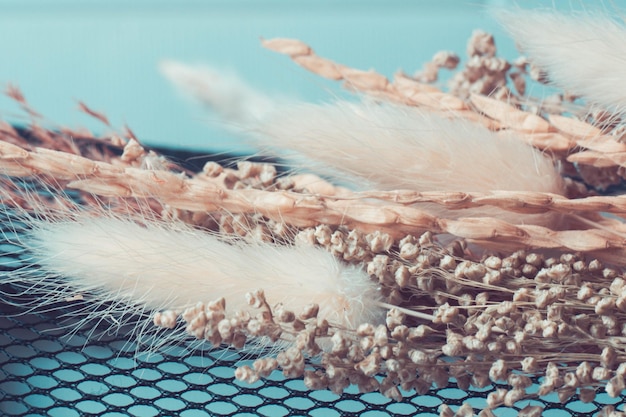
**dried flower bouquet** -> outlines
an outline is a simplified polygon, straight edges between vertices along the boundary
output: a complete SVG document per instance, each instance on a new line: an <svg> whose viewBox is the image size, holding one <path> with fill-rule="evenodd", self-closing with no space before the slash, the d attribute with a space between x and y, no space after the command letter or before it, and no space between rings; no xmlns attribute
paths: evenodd
<svg viewBox="0 0 626 417"><path fill-rule="evenodd" d="M210 161L200 172L187 171L143 147L130 131L98 139L89 133L41 127L41 119L15 87L7 92L32 116L31 126L18 130L4 121L0 127L0 168L4 174L3 202L33 216L56 222L76 210L95 216L102 215L104 206L114 217L188 225L189 229L236 242L267 242L278 247L321 247L342 262L365 270L378 295L369 299L349 298L350 303L364 302L366 310L383 310L380 320L373 312L369 323L329 316L315 301L297 309L268 300L273 288L245 288L245 303L227 298L201 299L182 309L138 307L151 313L153 325L181 335L244 349L248 344L268 343L272 352L237 370L236 377L251 383L279 368L287 377L303 377L307 387L340 393L352 383L364 392L377 391L394 400L402 400L401 389L425 392L434 384L444 388L452 377L461 389L505 382L509 387L489 393L487 410L555 392L563 403L576 396L583 402L591 402L600 390L618 397L626 387L626 280L624 273L626 248L625 197L605 194L606 189L623 185L626 147L620 113L604 103L583 105L569 92L541 100L526 95L526 82L546 82L547 73L524 56L511 63L497 56L493 36L477 31L469 41L465 66L454 70L462 59L450 52L439 53L416 75L397 74L392 81L377 73L349 68L316 55L309 46L299 41L284 39L263 40L264 47L288 55L294 62L323 77L343 81L346 87L373 99L368 106L414 107L446 119L460 119L531 145L560 167L563 193L527 190L419 189L348 189L309 173L277 174L276 166L242 160L235 170ZM17 178L36 177L48 190L61 195L69 190L81 190L80 206L65 197L52 199L26 190ZM446 93L433 85L441 68L456 71ZM108 124L107 118L81 104L82 110ZM541 407L527 406L524 415L540 415ZM457 411L459 415L474 414L469 405ZM527 390L543 376L536 394ZM339 314L353 307L336 304ZM442 415L455 414L444 405ZM82 292L65 290L64 297ZM552 16L557 23L568 19Z"/></svg>

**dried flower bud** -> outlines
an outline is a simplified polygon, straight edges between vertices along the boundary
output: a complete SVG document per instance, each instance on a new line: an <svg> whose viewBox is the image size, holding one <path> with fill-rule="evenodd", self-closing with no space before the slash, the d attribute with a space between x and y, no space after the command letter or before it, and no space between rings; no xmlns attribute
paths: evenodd
<svg viewBox="0 0 626 417"><path fill-rule="evenodd" d="M518 417L541 417L542 414L544 409L540 406L534 406L529 404L523 408L518 412Z"/></svg>
<svg viewBox="0 0 626 417"><path fill-rule="evenodd" d="M306 371L304 375L304 379L303 381L306 387L312 390L321 390L327 388L328 382L326 376L318 374L317 372L311 371Z"/></svg>
<svg viewBox="0 0 626 417"><path fill-rule="evenodd" d="M177 323L178 313L172 310L165 310L167 311L159 312L155 313L153 317L153 322L155 326L171 329L175 328Z"/></svg>
<svg viewBox="0 0 626 417"><path fill-rule="evenodd" d="M609 379L612 372L608 369L603 367L595 367L593 370L592 375L592 379L596 381L604 381Z"/></svg>
<svg viewBox="0 0 626 417"><path fill-rule="evenodd" d="M458 307L452 307L447 303L439 306L435 312L434 317L433 323L441 323L448 324L453 322L455 318L459 316L459 311Z"/></svg>
<svg viewBox="0 0 626 417"><path fill-rule="evenodd" d="M383 325L379 325L376 329L375 333L374 334L374 341L375 345L380 347L385 346L388 344L388 335L387 328Z"/></svg>
<svg viewBox="0 0 626 417"><path fill-rule="evenodd" d="M260 289L259 289L252 292L249 292L245 295L247 303L252 307L257 309L262 307L266 302L265 299L264 291Z"/></svg>
<svg viewBox="0 0 626 417"><path fill-rule="evenodd" d="M533 298L532 292L533 291L528 288L520 288L515 291L515 292L513 296L513 301L516 302L525 302L530 301L532 297Z"/></svg>
<svg viewBox="0 0 626 417"><path fill-rule="evenodd" d="M399 326L403 324L405 318L405 314L400 311L400 310L396 308L392 308L387 312L386 317L386 324L389 329L392 330Z"/></svg>
<svg viewBox="0 0 626 417"><path fill-rule="evenodd" d="M605 347L605 349L604 347L600 356L601 364L602 366L610 369L614 366L617 359L617 354L614 348L609 346Z"/></svg>
<svg viewBox="0 0 626 417"><path fill-rule="evenodd" d="M465 402L459 408L455 414L455 417L474 417L474 411L472 407L469 403Z"/></svg>
<svg viewBox="0 0 626 417"><path fill-rule="evenodd" d="M550 321L546 320L547 321L544 321L542 336L545 338L552 338L556 337L558 328L557 323L555 322Z"/></svg>
<svg viewBox="0 0 626 417"><path fill-rule="evenodd" d="M483 283L484 283L488 285L497 285L502 281L503 277L502 273L499 271L495 270L491 270L486 272L486 273L483 277Z"/></svg>
<svg viewBox="0 0 626 417"><path fill-rule="evenodd" d="M447 334L447 344L443 345L441 349L443 354L450 357L456 356L460 355L463 351L463 344L462 342L463 336L460 335L448 329Z"/></svg>
<svg viewBox="0 0 626 417"><path fill-rule="evenodd" d="M490 392L487 397L487 404L488 408L495 408L503 404L504 403L504 399L508 392L506 389L502 389L500 388L493 392Z"/></svg>
<svg viewBox="0 0 626 417"><path fill-rule="evenodd" d="M564 376L564 386L571 388L576 388L580 386L580 383L575 373L571 372L567 372Z"/></svg>
<svg viewBox="0 0 626 417"><path fill-rule="evenodd" d="M475 300L476 305L480 305L482 306L487 305L487 304L489 300L489 293L487 292L481 292L476 295Z"/></svg>
<svg viewBox="0 0 626 417"><path fill-rule="evenodd" d="M283 306L281 304L279 307L275 308L274 313L275 316L279 323L292 323L296 318L295 314L291 311L285 310Z"/></svg>
<svg viewBox="0 0 626 417"><path fill-rule="evenodd" d="M342 331L336 331L331 338L331 341L333 345L332 352L337 354L346 353L349 346L349 340Z"/></svg>
<svg viewBox="0 0 626 417"><path fill-rule="evenodd" d="M616 375L608 381L605 387L605 390L609 396L615 398L619 397L624 389L626 389L626 383L623 376Z"/></svg>
<svg viewBox="0 0 626 417"><path fill-rule="evenodd" d="M309 319L316 318L319 312L319 305L317 304L308 304L308 305L304 307L302 311L298 317L301 320L305 321Z"/></svg>
<svg viewBox="0 0 626 417"><path fill-rule="evenodd" d="M448 255L444 255L441 259L439 265L439 267L447 271L451 271L455 270L457 265L455 260L452 256Z"/></svg>
<svg viewBox="0 0 626 417"><path fill-rule="evenodd" d="M391 333L391 338L397 341L402 341L406 340L409 335L409 329L406 325L401 325L394 328Z"/></svg>
<svg viewBox="0 0 626 417"><path fill-rule="evenodd" d="M489 376L491 380L495 382L499 381L503 381L507 379L507 373L508 369L504 360L500 359L494 362L491 367L489 371Z"/></svg>
<svg viewBox="0 0 626 417"><path fill-rule="evenodd" d="M502 266L502 259L496 256L488 256L483 262L484 265L488 268L494 270L500 270Z"/></svg>
<svg viewBox="0 0 626 417"><path fill-rule="evenodd" d="M368 234L364 237L369 246L370 251L374 253L388 252L393 244L393 240L389 234L378 231Z"/></svg>
<svg viewBox="0 0 626 417"><path fill-rule="evenodd" d="M592 376L593 368L588 362L584 361L578 365L576 371L576 375L581 384L588 385L592 380Z"/></svg>
<svg viewBox="0 0 626 417"><path fill-rule="evenodd" d="M581 388L579 391L578 395L581 402L585 403L589 403L595 400L596 394L596 393L595 389L587 388Z"/></svg>
<svg viewBox="0 0 626 417"><path fill-rule="evenodd" d="M611 297L603 297L595 306L595 313L599 315L604 315L608 314L612 312L615 306L615 298Z"/></svg>
<svg viewBox="0 0 626 417"><path fill-rule="evenodd" d="M447 405L446 404L442 404L439 408L439 417L454 417L455 415L454 411Z"/></svg>
<svg viewBox="0 0 626 417"><path fill-rule="evenodd" d="M247 365L239 367L235 370L235 376L237 380L245 382L249 384L253 384L259 380L259 377L255 371Z"/></svg>
<svg viewBox="0 0 626 417"><path fill-rule="evenodd" d="M512 390L508 391L504 398L504 405L508 407L512 407L516 402L522 400L526 395L525 390L523 389L517 388Z"/></svg>
<svg viewBox="0 0 626 417"><path fill-rule="evenodd" d="M602 264L599 260L595 259L588 263L588 270L591 272L598 272L603 269L603 265Z"/></svg>
<svg viewBox="0 0 626 417"><path fill-rule="evenodd" d="M565 387L558 390L558 397L560 402L564 404L565 403L575 394L576 390L575 388L569 388Z"/></svg>
<svg viewBox="0 0 626 417"><path fill-rule="evenodd" d="M489 409L487 408L485 408L479 412L478 417L496 417L494 413Z"/></svg>
<svg viewBox="0 0 626 417"><path fill-rule="evenodd" d="M511 373L508 378L508 382L511 387L516 388L521 388L521 389L529 387L532 385L532 381L528 376L517 374Z"/></svg>
<svg viewBox="0 0 626 417"><path fill-rule="evenodd" d="M380 367L381 359L380 355L376 353L372 353L363 360L356 365L356 369L357 369L365 375L368 376L375 376L380 371Z"/></svg>
<svg viewBox="0 0 626 417"><path fill-rule="evenodd" d="M459 57L456 53L449 51L439 51L433 56L432 61L437 67L441 68L445 68L451 70L455 69L460 61Z"/></svg>
<svg viewBox="0 0 626 417"><path fill-rule="evenodd" d="M472 386L479 388L484 388L492 384L491 383L491 382L488 374L486 373L478 372L474 372L472 376Z"/></svg>
<svg viewBox="0 0 626 417"><path fill-rule="evenodd" d="M407 260L412 260L416 258L419 253L419 246L414 236L409 235L404 238L400 241L398 246L400 250L399 254L400 258Z"/></svg>
<svg viewBox="0 0 626 417"><path fill-rule="evenodd" d="M528 278L536 278L538 274L538 270L536 266L528 264L524 264L521 269L522 275Z"/></svg>
<svg viewBox="0 0 626 417"><path fill-rule="evenodd" d="M394 275L395 281L398 285L400 288L404 288L408 286L410 282L411 275L407 267L403 265L402 265L395 271Z"/></svg>
<svg viewBox="0 0 626 417"><path fill-rule="evenodd" d="M386 274L388 270L389 260L389 256L385 255L381 255L379 254L374 257L367 265L367 273L378 278L380 282L384 282Z"/></svg>

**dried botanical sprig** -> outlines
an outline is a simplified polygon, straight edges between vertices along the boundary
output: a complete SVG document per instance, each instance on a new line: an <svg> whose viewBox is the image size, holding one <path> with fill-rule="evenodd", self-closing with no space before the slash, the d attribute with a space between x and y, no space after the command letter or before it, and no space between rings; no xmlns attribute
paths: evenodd
<svg viewBox="0 0 626 417"><path fill-rule="evenodd" d="M387 315L378 323L348 323L328 316L324 300L294 305L271 298L271 288L247 288L247 302L237 303L230 294L193 293L182 304L152 305L152 325L163 330L178 329L188 337L243 349L249 343L272 343L273 353L237 370L236 377L251 383L279 368L287 377L302 377L310 389L329 389L339 394L352 383L364 392L378 391L395 400L402 400L401 389L425 392L433 385L444 388L452 377L461 389L499 384L488 396L485 416L500 405L513 406L518 400L556 392L563 403L576 394L583 403L593 401L597 391L619 396L626 385L626 276L623 271L624 227L620 222L601 218L599 212L626 213L626 205L620 196L571 198L547 192L487 190L380 190L351 192L308 174L278 178L274 166L241 162L236 171L211 162L198 174L182 172L129 138L109 140L86 138L75 146L61 133L33 126L28 136L9 125L1 125L0 166L8 176L47 179L47 191L82 189L83 215L97 217L93 225L112 214L103 212L103 200L117 215L126 215L136 228L151 229L142 222L156 220L162 229L201 233L206 226L237 247L242 237L288 248L317 246L334 255L331 264L359 270L377 290ZM608 136L606 124L592 124L559 114L559 105L531 110L532 100L524 101L521 80L527 63L510 64L495 58L493 37L477 33L470 43L470 56L479 57L460 71L458 92L446 93L401 74L392 82L377 74L349 69L316 56L309 47L298 41L272 40L265 45L288 54L298 63L330 78L343 80L351 87L396 104L427 107L432 111L455 111L455 115L495 129L515 130L522 139L562 160L592 167L585 178L593 185L620 182L623 147L617 127ZM68 212L79 207L59 193L53 202L24 190L16 180L4 180L3 202L45 214L38 221L47 219L76 221L77 216ZM458 210L493 208L512 213L568 215L571 222L552 228L503 221L488 214L481 218L462 218ZM519 95L509 104L481 95L488 91L503 100L506 75L514 80ZM413 206L418 203L430 203L447 209L447 216L433 216ZM440 415L473 415L472 407L466 404L454 413L445 405ZM540 415L540 407L528 405L519 414ZM102 284L92 283L79 289L85 295ZM63 292L65 300L76 296L76 289ZM536 394L530 386L543 376ZM145 301L151 292L133 295ZM23 94L11 93L23 104ZM86 108L95 118L107 118ZM60 272L70 278L75 271Z"/></svg>
<svg viewBox="0 0 626 417"><path fill-rule="evenodd" d="M411 106L421 106L457 117L464 117L494 130L508 129L518 132L517 136L540 150L551 152L565 163L581 164L584 168L569 170L591 185L603 190L624 180L623 155L624 151L619 143L622 137L620 124L614 124L609 129L611 135L601 135L597 128L571 117L558 117L562 113L572 112L572 106L560 105L561 98L555 103L537 100L530 97L514 96L501 83L506 74L519 84L521 77L526 73L527 59L523 58L511 65L500 64L498 71L492 72L487 64L495 58L495 45L489 34L477 33L468 43L469 56L479 57L480 63L472 68L472 59L468 62L469 69L453 78L452 93L444 93L435 87L398 73L392 83L379 74L352 69L317 56L311 48L299 41L286 39L265 40L262 44L269 49L289 55L296 63L323 77L338 80L344 80L349 88L363 92L376 98ZM491 84L501 86L496 99L481 95L482 89ZM589 114L583 110L581 117L589 116L594 123L602 119L600 112ZM592 149L600 144L607 147L604 152L597 152ZM547 119L536 116L542 109L549 115ZM472 54L483 49L487 51L484 56ZM491 49L481 46L481 42L491 45ZM510 73L510 68L517 68L519 72ZM551 56L548 48L545 55ZM484 77L490 78L487 84ZM464 101L469 95L470 101Z"/></svg>

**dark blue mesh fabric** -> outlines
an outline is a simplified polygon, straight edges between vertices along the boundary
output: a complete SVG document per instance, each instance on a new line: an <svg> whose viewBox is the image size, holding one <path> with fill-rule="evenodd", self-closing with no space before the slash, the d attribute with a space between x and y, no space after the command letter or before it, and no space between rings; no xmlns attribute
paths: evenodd
<svg viewBox="0 0 626 417"><path fill-rule="evenodd" d="M426 396L407 391L402 402L392 401L377 393L360 394L353 386L340 396L325 390L309 391L300 380L289 380L276 371L267 379L251 385L234 380L234 369L244 358L232 351L198 349L191 351L182 346L167 346L154 353L138 353L136 344L117 334L97 333L90 327L91 336L81 332L68 337L68 328L59 324L70 324L62 316L72 308L46 313L27 313L4 305L0 328L0 414L14 416L43 416L66 417L89 415L98 416L176 416L189 417L218 415L241 416L272 416L303 415L321 417L359 414L363 416L422 415L439 415L439 405L448 404L454 410L467 400L477 412L485 407L485 398L496 386L465 392L456 388L453 380L446 389L432 389ZM599 394L594 403L583 404L575 396L564 406L555 394L540 399L519 401L514 408L500 408L495 410L497 416L514 416L521 409L529 405L543 405L551 417L594 414L607 404L619 404L624 401ZM616 407L623 410L623 404Z"/></svg>

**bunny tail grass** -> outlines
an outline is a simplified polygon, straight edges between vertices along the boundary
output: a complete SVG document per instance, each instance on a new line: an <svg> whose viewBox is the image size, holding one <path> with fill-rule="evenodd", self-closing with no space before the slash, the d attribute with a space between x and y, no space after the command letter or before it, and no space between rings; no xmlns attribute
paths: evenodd
<svg viewBox="0 0 626 417"><path fill-rule="evenodd" d="M373 188L385 190L408 189L418 191L446 190L483 191L501 190L561 192L561 179L552 161L520 141L501 137L480 126L460 119L448 118L416 108L387 104L383 105L369 102L353 103L343 101L325 105L303 104L282 109L261 122L258 129L257 141L261 146L290 150L338 173L336 180L351 181L356 188Z"/></svg>
<svg viewBox="0 0 626 417"><path fill-rule="evenodd" d="M147 311L162 310L180 311L200 303L207 303L222 298L226 299L226 309L232 313L250 310L249 293L262 288L268 304L273 307L281 302L283 309L299 313L312 303L320 305L318 317L340 327L353 328L363 323L380 321L384 316L381 308L377 307L378 293L376 286L365 272L357 268L340 264L333 256L319 248L305 246L278 246L262 243L225 242L214 235L175 223L138 223L111 217L91 217L78 215L71 220L61 221L34 220L31 231L23 241L23 245L47 274L58 276L79 293L93 293L103 298L141 306Z"/></svg>
<svg viewBox="0 0 626 417"><path fill-rule="evenodd" d="M366 101L355 103L344 101L327 104L292 103L288 105L273 104L264 114L247 112L248 105L221 98L223 91L197 87L192 93L204 103L210 103L227 125L235 126L259 149L290 160L292 166L321 173L335 182L359 190L369 189L390 190L408 189L415 191L524 191L563 194L563 181L552 160L518 139L499 135L477 124L450 115L446 117L419 108ZM511 216L499 210L492 210L488 213L469 210L442 213L440 207L423 207L434 214L455 217L492 215L516 223L550 224L554 221L544 216ZM192 86L189 74L193 74L194 85L210 85L219 78L216 71L204 73L199 69L181 64L175 64L179 71L167 73L176 84ZM236 82L233 96L245 100L245 96L236 93L243 82Z"/></svg>
<svg viewBox="0 0 626 417"><path fill-rule="evenodd" d="M177 89L218 113L223 120L233 124L233 126L239 126L251 123L263 117L274 109L274 100L250 87L234 74L223 71L207 66L192 66L173 61L162 61L159 66L161 73L173 83Z"/></svg>
<svg viewBox="0 0 626 417"><path fill-rule="evenodd" d="M620 115L626 114L626 92L623 87L626 83L626 28L622 22L604 15L565 15L554 12L517 10L513 12L499 11L498 17L533 63L546 72L551 82L570 93L581 95L590 101Z"/></svg>

